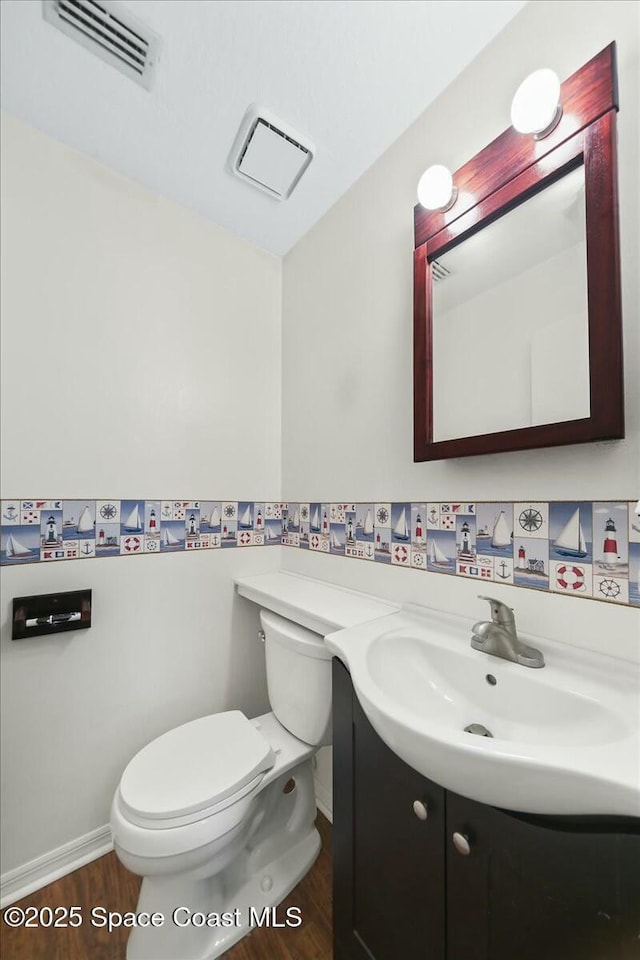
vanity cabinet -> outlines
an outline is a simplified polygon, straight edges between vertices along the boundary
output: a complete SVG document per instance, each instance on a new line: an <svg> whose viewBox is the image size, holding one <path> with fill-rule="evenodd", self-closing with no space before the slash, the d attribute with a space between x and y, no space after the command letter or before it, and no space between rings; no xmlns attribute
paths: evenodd
<svg viewBox="0 0 640 960"><path fill-rule="evenodd" d="M444 790L407 766L376 735L355 697L348 671L337 659L333 664L334 745L334 960L567 960L640 960L640 821L624 818L549 817L522 815L489 807Z"/></svg>

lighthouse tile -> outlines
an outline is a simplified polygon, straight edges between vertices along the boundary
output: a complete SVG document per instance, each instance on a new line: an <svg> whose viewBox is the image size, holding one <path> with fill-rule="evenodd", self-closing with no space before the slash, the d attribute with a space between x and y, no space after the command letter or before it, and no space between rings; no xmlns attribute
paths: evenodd
<svg viewBox="0 0 640 960"><path fill-rule="evenodd" d="M265 525L265 506L264 502L254 502L253 507L253 515L254 531L257 533L264 533Z"/></svg>
<svg viewBox="0 0 640 960"><path fill-rule="evenodd" d="M221 526L221 547L225 548L234 547L237 545L237 519L231 519L225 515L225 504L223 501L223 514Z"/></svg>
<svg viewBox="0 0 640 960"><path fill-rule="evenodd" d="M353 506L354 510L347 510L345 513L345 521L344 525L345 531L345 542L346 546L355 545L357 538L357 524L355 504L348 505Z"/></svg>
<svg viewBox="0 0 640 960"><path fill-rule="evenodd" d="M591 596L593 588L593 568L591 564L586 564L579 560L573 560L566 558L561 562L552 562L552 572L550 580L550 587L552 591L574 596Z"/></svg>
<svg viewBox="0 0 640 960"><path fill-rule="evenodd" d="M95 500L64 500L63 505L63 540L78 539L87 540L95 537L95 521L96 517Z"/></svg>
<svg viewBox="0 0 640 960"><path fill-rule="evenodd" d="M525 586L545 590L549 590L549 543L548 539L515 536L514 541L514 583L520 586Z"/></svg>
<svg viewBox="0 0 640 960"><path fill-rule="evenodd" d="M549 503L549 522L550 560L567 561L575 560L580 564L591 564L593 557L593 543L592 502L582 502L558 501Z"/></svg>
<svg viewBox="0 0 640 960"><path fill-rule="evenodd" d="M96 556L99 557L120 555L120 524L115 522L103 522L98 520L96 526Z"/></svg>
<svg viewBox="0 0 640 960"><path fill-rule="evenodd" d="M595 575L593 581L593 594L594 598L611 602L629 604L629 581L620 577Z"/></svg>
<svg viewBox="0 0 640 960"><path fill-rule="evenodd" d="M413 550L424 551L425 547L427 534L425 522L426 516L426 503L411 503L411 542ZM417 565L420 566L420 560Z"/></svg>
<svg viewBox="0 0 640 960"><path fill-rule="evenodd" d="M186 510L184 518L186 541L199 539L200 535L200 511L199 507L189 506Z"/></svg>
<svg viewBox="0 0 640 960"><path fill-rule="evenodd" d="M514 518L514 538L548 539L549 533L549 502L521 502L513 504Z"/></svg>
<svg viewBox="0 0 640 960"><path fill-rule="evenodd" d="M456 516L456 556L459 561L468 563L472 561L475 565L476 554L477 552L476 545L476 517L471 515L460 514Z"/></svg>
<svg viewBox="0 0 640 960"><path fill-rule="evenodd" d="M606 577L618 577L629 578L628 502L596 501L593 505L593 546L594 574ZM596 587L594 582L594 596Z"/></svg>
<svg viewBox="0 0 640 960"><path fill-rule="evenodd" d="M153 539L159 538L162 512L161 501L144 501L144 531L146 536Z"/></svg>
<svg viewBox="0 0 640 960"><path fill-rule="evenodd" d="M96 523L120 523L120 500L96 500Z"/></svg>
<svg viewBox="0 0 640 960"><path fill-rule="evenodd" d="M45 510L41 511L40 533L41 545L42 548L50 548L61 547L62 543L63 517L63 512L61 508L56 510Z"/></svg>
<svg viewBox="0 0 640 960"><path fill-rule="evenodd" d="M628 538L630 543L640 543L640 501L632 501L628 503L628 513L629 521Z"/></svg>

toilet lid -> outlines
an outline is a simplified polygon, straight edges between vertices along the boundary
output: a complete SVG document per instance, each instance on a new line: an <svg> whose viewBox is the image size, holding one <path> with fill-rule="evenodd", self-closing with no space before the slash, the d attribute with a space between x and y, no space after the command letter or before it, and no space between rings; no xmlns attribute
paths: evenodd
<svg viewBox="0 0 640 960"><path fill-rule="evenodd" d="M165 733L144 747L131 761L125 770L120 783L120 795L124 808L135 815L151 819L166 819L183 816L211 806L236 793L252 780L273 766L275 756L269 743L240 711L230 711L197 719Z"/></svg>

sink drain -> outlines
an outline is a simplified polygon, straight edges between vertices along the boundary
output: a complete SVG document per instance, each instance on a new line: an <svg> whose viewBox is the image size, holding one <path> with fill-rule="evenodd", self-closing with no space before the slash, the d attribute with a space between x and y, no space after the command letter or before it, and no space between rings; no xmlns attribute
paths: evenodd
<svg viewBox="0 0 640 960"><path fill-rule="evenodd" d="M464 731L474 735L485 737L493 738L493 734L483 725L479 723L472 723L465 727Z"/></svg>

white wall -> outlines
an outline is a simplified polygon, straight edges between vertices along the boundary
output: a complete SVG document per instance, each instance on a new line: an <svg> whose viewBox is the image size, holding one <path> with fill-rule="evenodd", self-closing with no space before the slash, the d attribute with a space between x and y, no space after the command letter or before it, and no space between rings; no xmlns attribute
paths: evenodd
<svg viewBox="0 0 640 960"><path fill-rule="evenodd" d="M398 501L636 498L640 493L640 336L638 271L639 247L639 4L623 2L537 2L528 4L507 27L343 197L285 258L283 285L283 497L290 500ZM538 66L552 66L564 79L615 38L617 42L620 92L619 164L627 438L623 441L415 464L412 458L412 294L413 208L418 177L429 164L442 161L455 170L508 126L511 96L522 78ZM628 658L637 658L639 650L638 610L492 584L492 591L515 607L522 629ZM282 552L286 568L387 597L418 602L484 616L477 583L466 578L402 570L297 550Z"/></svg>
<svg viewBox="0 0 640 960"><path fill-rule="evenodd" d="M5 114L2 133L3 208L2 497L279 498L280 485L280 352L281 262L172 203L165 201ZM107 823L111 798L125 764L144 742L174 725L207 712L235 706L254 714L266 709L262 645L256 640L256 611L233 595L232 576L277 567L279 550L227 550L188 554L38 564L2 569L2 871L9 871ZM95 619L91 630L13 644L10 639L10 603L12 596L92 587Z"/></svg>

